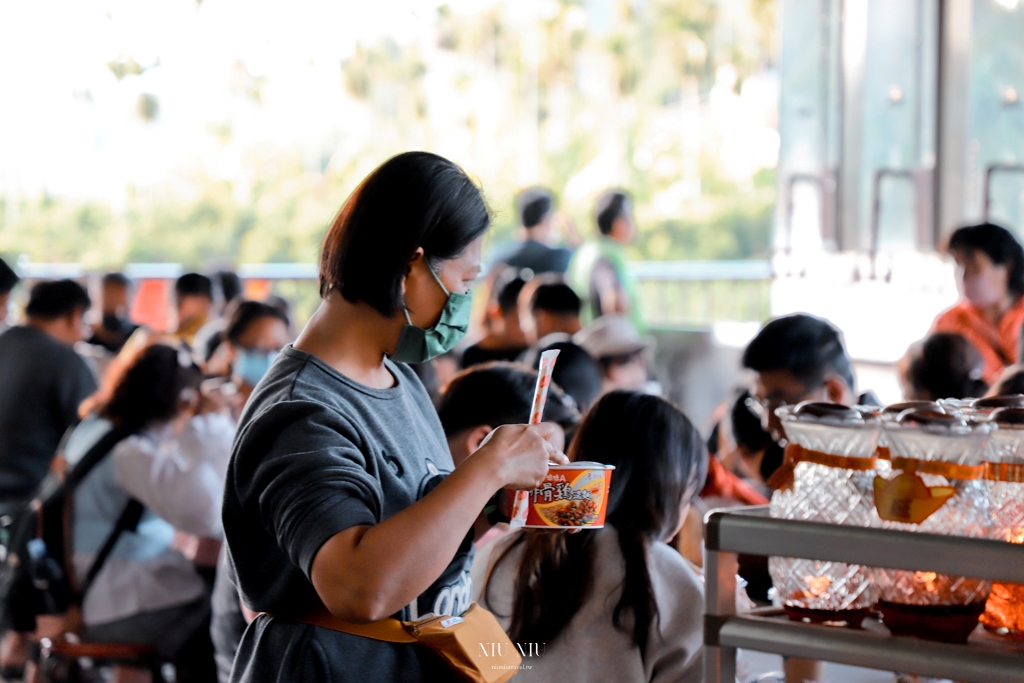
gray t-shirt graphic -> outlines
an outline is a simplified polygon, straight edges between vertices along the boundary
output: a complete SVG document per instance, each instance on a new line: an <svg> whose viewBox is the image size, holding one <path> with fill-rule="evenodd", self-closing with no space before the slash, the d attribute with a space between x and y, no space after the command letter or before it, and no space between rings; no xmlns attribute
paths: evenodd
<svg viewBox="0 0 1024 683"><path fill-rule="evenodd" d="M261 616L246 630L235 663L232 680L242 682L294 680L311 681L438 681L451 677L417 645L386 643L301 624L287 619L309 613L321 604L309 578L314 558L322 545L336 533L356 525L373 525L410 506L429 492L454 468L439 419L420 381L407 366L385 361L397 384L383 391L356 384L311 355L287 346L253 394L241 418L227 477L223 515L231 572L244 602L252 609L278 617ZM442 576L414 604L394 616L405 621L433 614L461 614L469 605L472 593L469 572L473 552L469 535Z"/></svg>

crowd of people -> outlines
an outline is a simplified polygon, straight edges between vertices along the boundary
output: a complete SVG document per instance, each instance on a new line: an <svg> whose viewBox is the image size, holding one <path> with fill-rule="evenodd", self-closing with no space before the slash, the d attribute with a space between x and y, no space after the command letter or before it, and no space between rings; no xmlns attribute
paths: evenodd
<svg viewBox="0 0 1024 683"><path fill-rule="evenodd" d="M384 162L350 196L326 233L320 263L321 304L299 334L284 299L246 300L238 277L226 272L182 275L175 285L176 326L157 331L130 320L133 282L118 272L102 277L99 303L75 280L36 282L15 325L0 332L0 530L7 545L37 498L80 472L69 498L64 548L34 547L28 574L9 591L0 580L0 677L38 681L42 640L137 648L103 660L108 681L149 681L170 664L178 681L455 680L443 661L424 648L382 634L390 622L463 615L474 600L493 614L512 643L544 644L518 670L520 680L700 681L702 656L701 511L713 505L767 503L786 441L776 408L809 400L849 404L878 402L857 380L840 331L826 320L801 313L767 321L741 359L750 379L718 412L706 436L660 393L649 373L653 346L623 249L635 232L628 194L609 190L596 202L594 239L571 248L553 242L554 196L537 187L519 197L520 239L485 262L480 249L492 217L479 190L460 168L436 155L409 152ZM963 297L899 363L906 399L962 398L1024 391L1020 345L1024 311L1024 250L1008 230L984 223L956 231L949 243ZM569 534L510 529L508 491L536 487L551 464L585 460L614 466L605 528ZM528 425L540 354L559 350L542 424ZM741 558L750 599L766 602L771 584L764 558ZM19 277L0 260L0 326ZM70 587L71 598L57 611L38 570ZM468 339L474 285L489 290L477 332Z"/></svg>

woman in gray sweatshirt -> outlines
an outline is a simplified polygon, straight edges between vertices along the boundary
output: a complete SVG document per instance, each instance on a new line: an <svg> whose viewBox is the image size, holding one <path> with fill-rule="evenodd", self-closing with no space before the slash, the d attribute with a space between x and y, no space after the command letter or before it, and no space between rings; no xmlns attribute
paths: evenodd
<svg viewBox="0 0 1024 683"><path fill-rule="evenodd" d="M691 498L700 490L706 475L707 457L701 437L685 415L662 398L621 390L604 396L588 413L569 450L571 460L595 461L616 466L609 491L606 528L573 534L519 531L482 548L475 561L482 564L487 580L479 588L479 602L495 614L524 658L516 681L532 681L701 682L703 589L700 579L678 552L666 544L679 531Z"/></svg>

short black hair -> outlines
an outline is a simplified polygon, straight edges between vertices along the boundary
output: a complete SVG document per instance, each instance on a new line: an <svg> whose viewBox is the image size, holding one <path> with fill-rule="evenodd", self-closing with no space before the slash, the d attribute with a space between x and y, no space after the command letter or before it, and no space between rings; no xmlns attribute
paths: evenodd
<svg viewBox="0 0 1024 683"><path fill-rule="evenodd" d="M583 348L571 342L557 342L539 351L558 350L559 354L552 373L552 381L572 397L581 413L585 413L600 394L602 386L602 374L600 366ZM538 353L538 367L540 355Z"/></svg>
<svg viewBox="0 0 1024 683"><path fill-rule="evenodd" d="M525 190L520 194L517 202L520 221L523 227L529 229L538 225L551 213L553 206L553 199L551 194L546 188L535 187Z"/></svg>
<svg viewBox="0 0 1024 683"><path fill-rule="evenodd" d="M215 272L213 277L216 281L221 293L224 302L231 302L243 294L243 286L240 277L234 272L226 270L222 270Z"/></svg>
<svg viewBox="0 0 1024 683"><path fill-rule="evenodd" d="M474 366L459 373L450 382L438 404L438 414L446 436L450 437L466 429L486 425L494 428L506 424L526 424L529 419L538 374L524 365L507 362L492 362ZM573 401L558 386L550 386L543 416L545 421L557 423L566 431L568 440L581 417Z"/></svg>
<svg viewBox="0 0 1024 683"><path fill-rule="evenodd" d="M0 295L8 294L15 286L18 282L20 278L8 264L2 259L0 259Z"/></svg>
<svg viewBox="0 0 1024 683"><path fill-rule="evenodd" d="M981 251L996 265L1008 265L1008 289L1017 296L1024 295L1024 248L1011 232L999 225L987 222L980 224L962 227L953 232L949 239L948 250L951 254L958 251Z"/></svg>
<svg viewBox="0 0 1024 683"><path fill-rule="evenodd" d="M571 287L563 282L546 283L537 287L533 295L531 306L531 311L545 311L557 315L579 315L581 310L581 302L579 297Z"/></svg>
<svg viewBox="0 0 1024 683"><path fill-rule="evenodd" d="M496 293L496 300L503 315L517 310L519 296L527 280L523 278L521 271L514 267L510 267L503 270L495 280L493 288Z"/></svg>
<svg viewBox="0 0 1024 683"><path fill-rule="evenodd" d="M385 316L393 316L403 306L401 288L415 250L422 247L431 267L438 268L442 262L456 258L489 228L491 216L480 190L458 165L440 156L425 152L407 152L391 158L372 172L349 197L335 218L322 244L319 279L321 297L335 287L348 302L365 302Z"/></svg>
<svg viewBox="0 0 1024 683"><path fill-rule="evenodd" d="M184 274L178 278L175 284L175 293L178 298L186 296L198 296L213 300L213 286L210 278L199 273L192 272Z"/></svg>
<svg viewBox="0 0 1024 683"><path fill-rule="evenodd" d="M914 389L929 400L977 398L984 395L988 387L982 379L984 364L981 354L971 342L959 333L932 333L912 349L907 378Z"/></svg>
<svg viewBox="0 0 1024 683"><path fill-rule="evenodd" d="M773 319L764 326L746 348L742 358L743 366L756 372L765 372L784 369L809 387L818 384L831 372L843 378L852 391L855 387L851 363L845 348L841 332L828 321L808 314L794 314Z"/></svg>
<svg viewBox="0 0 1024 683"><path fill-rule="evenodd" d="M620 217L626 215L628 211L630 198L628 194L620 190L609 190L602 194L596 202L596 220L598 228L601 234L606 235L610 234L615 220Z"/></svg>
<svg viewBox="0 0 1024 683"><path fill-rule="evenodd" d="M132 287L132 282L130 278L121 272L109 272L102 276L101 282L102 286L115 286L128 289Z"/></svg>
<svg viewBox="0 0 1024 683"><path fill-rule="evenodd" d="M39 282L31 290L29 300L25 310L26 316L47 320L55 320L79 310L84 311L90 307L91 301L85 289L75 281L67 279L60 280Z"/></svg>
<svg viewBox="0 0 1024 683"><path fill-rule="evenodd" d="M253 322L262 318L274 318L280 320L287 328L289 324L288 318L282 311L275 307L265 303L254 301L243 301L238 304L230 318L225 333L225 338L234 344L238 344L241 337Z"/></svg>

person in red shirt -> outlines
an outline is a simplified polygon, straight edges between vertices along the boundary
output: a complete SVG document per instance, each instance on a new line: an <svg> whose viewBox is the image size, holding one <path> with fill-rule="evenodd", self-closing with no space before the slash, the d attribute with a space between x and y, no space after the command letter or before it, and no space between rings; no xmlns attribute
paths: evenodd
<svg viewBox="0 0 1024 683"><path fill-rule="evenodd" d="M951 235L948 250L956 262L957 285L962 297L960 302L937 317L931 331L959 333L979 350L984 361L983 379L990 385L996 382L1004 368L1018 361L1021 329L1024 324L1024 248L1008 230L991 222L959 228Z"/></svg>

